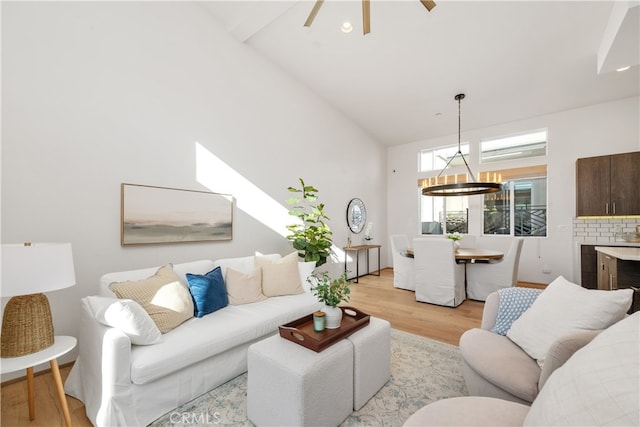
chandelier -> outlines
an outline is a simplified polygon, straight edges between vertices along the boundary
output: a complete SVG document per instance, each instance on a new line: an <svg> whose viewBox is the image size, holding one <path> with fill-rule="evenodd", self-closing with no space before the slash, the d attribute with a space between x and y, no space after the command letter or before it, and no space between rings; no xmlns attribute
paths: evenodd
<svg viewBox="0 0 640 427"><path fill-rule="evenodd" d="M426 196L458 196L483 194L499 192L502 188L499 177L494 174L494 180L490 181L487 173L487 181L477 181L460 149L461 131L461 100L465 98L465 94L459 94L454 97L458 102L458 151L448 161L445 166L435 179L429 178L425 180L425 184L422 189L422 194ZM464 182L458 182L458 176L455 175L453 183L449 183L446 175L441 179L439 179L451 163L457 156L461 157L467 170L467 173Z"/></svg>

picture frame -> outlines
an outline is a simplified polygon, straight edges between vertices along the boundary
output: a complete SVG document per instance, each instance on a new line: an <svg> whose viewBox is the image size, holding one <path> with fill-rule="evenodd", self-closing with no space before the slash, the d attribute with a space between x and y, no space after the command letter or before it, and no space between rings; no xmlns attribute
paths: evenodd
<svg viewBox="0 0 640 427"><path fill-rule="evenodd" d="M233 222L233 197L227 194L144 185L121 183L121 246L220 241L232 240Z"/></svg>

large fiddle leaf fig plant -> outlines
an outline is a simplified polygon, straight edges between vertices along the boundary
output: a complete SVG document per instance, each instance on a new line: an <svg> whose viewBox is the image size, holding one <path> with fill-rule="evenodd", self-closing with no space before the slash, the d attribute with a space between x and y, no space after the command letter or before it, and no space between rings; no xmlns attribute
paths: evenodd
<svg viewBox="0 0 640 427"><path fill-rule="evenodd" d="M324 211L324 204L318 201L318 190L310 185L306 185L302 178L299 178L300 188L288 187L288 191L297 195L286 200L287 204L291 206L289 214L298 218L300 222L285 226L291 233L287 238L298 252L299 256L306 261L316 261L316 268L326 263L330 255L332 233L326 221L331 220Z"/></svg>

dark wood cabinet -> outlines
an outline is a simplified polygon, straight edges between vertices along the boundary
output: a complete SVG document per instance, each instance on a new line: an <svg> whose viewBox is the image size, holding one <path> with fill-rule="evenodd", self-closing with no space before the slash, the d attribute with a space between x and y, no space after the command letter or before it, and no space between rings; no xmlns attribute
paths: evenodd
<svg viewBox="0 0 640 427"><path fill-rule="evenodd" d="M578 159L576 163L576 216L607 216L640 215L640 192L638 186L640 179L640 152L627 153L612 155Z"/></svg>
<svg viewBox="0 0 640 427"><path fill-rule="evenodd" d="M581 286L590 289L598 289L598 264L597 253L595 250L595 245L581 245Z"/></svg>

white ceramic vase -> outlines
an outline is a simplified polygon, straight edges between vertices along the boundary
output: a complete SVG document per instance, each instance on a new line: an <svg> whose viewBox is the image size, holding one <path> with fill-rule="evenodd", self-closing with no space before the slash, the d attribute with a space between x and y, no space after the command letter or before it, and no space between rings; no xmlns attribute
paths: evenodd
<svg viewBox="0 0 640 427"><path fill-rule="evenodd" d="M342 314L342 310L338 307L333 307L325 305L322 311L324 311L326 316L326 323L325 327L328 329L335 329L339 328L341 324Z"/></svg>

